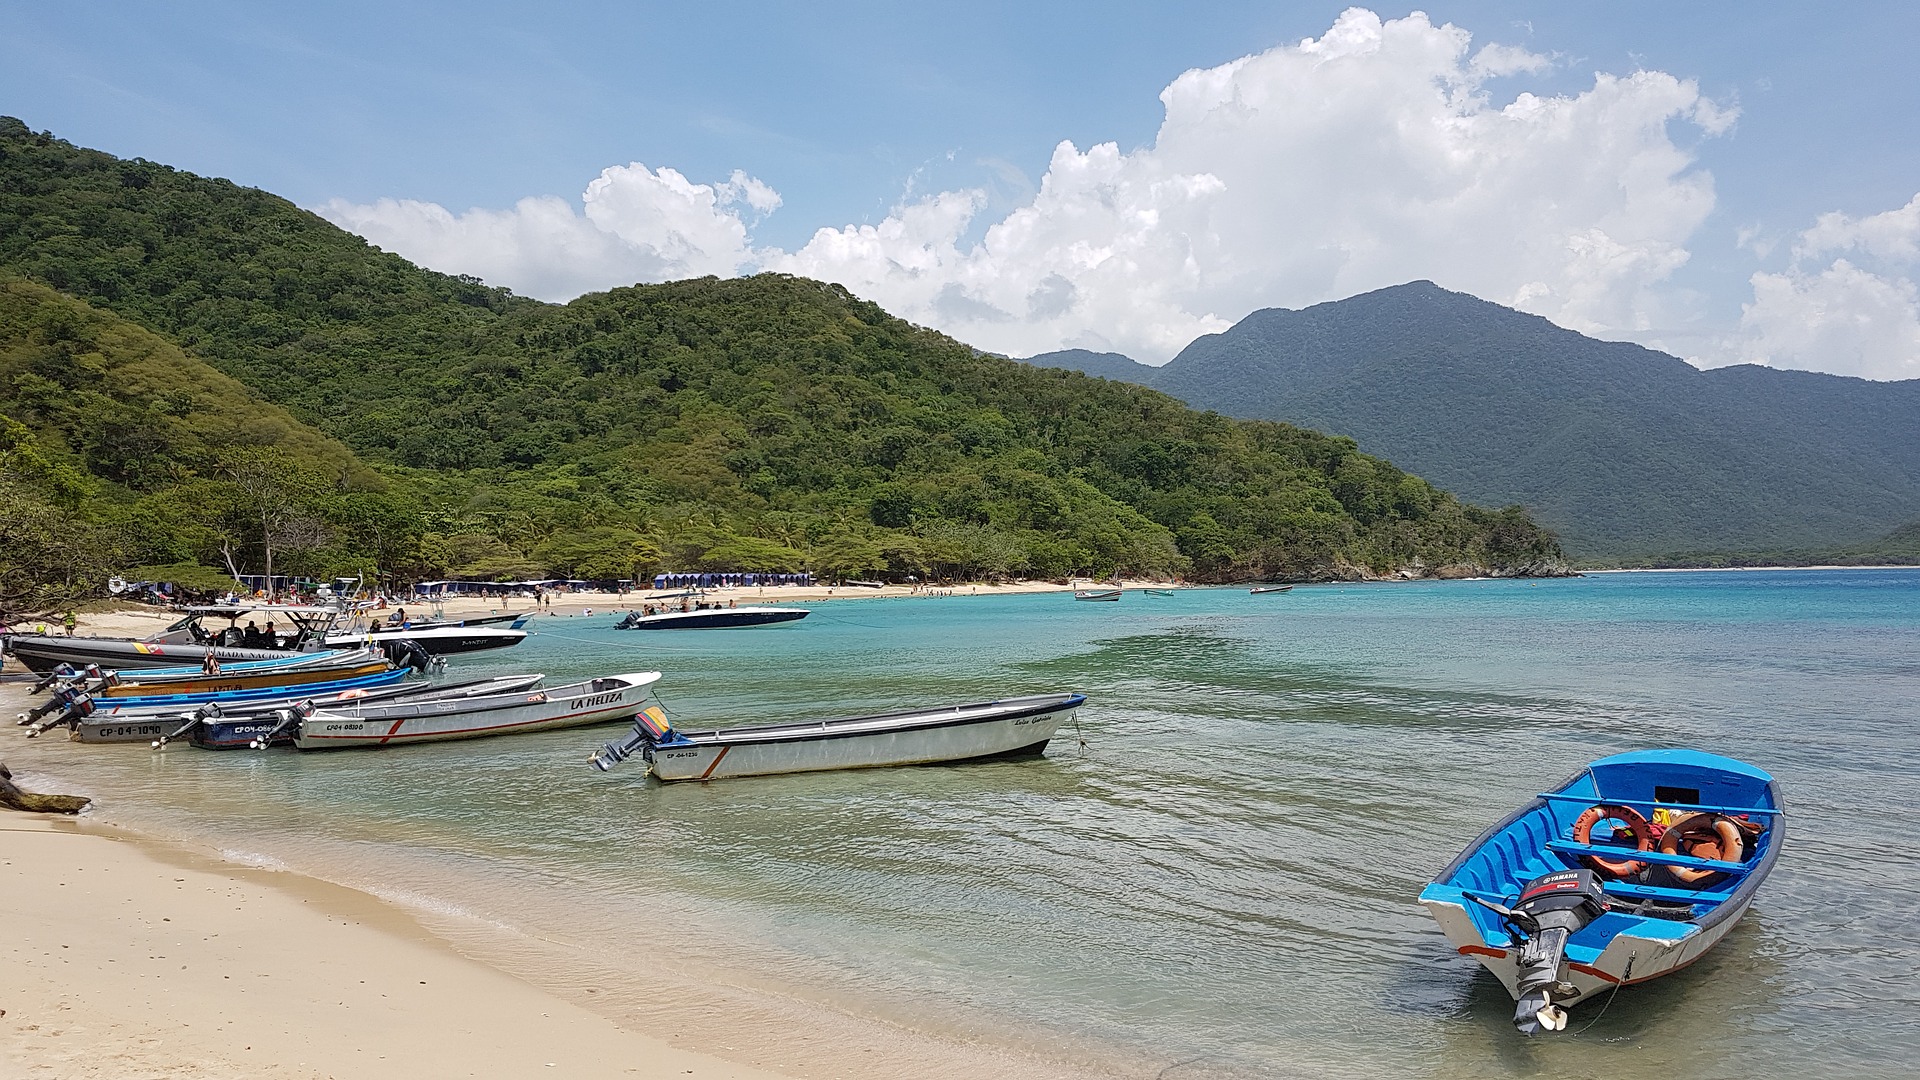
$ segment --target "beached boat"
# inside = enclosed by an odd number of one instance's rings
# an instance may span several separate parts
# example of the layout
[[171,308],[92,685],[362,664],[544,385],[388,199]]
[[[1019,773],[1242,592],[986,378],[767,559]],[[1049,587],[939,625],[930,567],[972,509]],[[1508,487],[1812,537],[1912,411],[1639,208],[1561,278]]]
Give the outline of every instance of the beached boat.
[[1077,601],[1119,601],[1124,591],[1115,587],[1114,589],[1076,589],[1072,598]]
[[544,679],[544,674],[534,673],[407,688],[389,695],[378,692],[286,703],[270,711],[250,707],[244,712],[228,713],[206,707],[161,738],[161,743],[187,735],[194,746],[205,749],[236,749],[295,744],[299,721],[305,718],[308,705],[316,712],[343,713],[364,720],[395,719],[402,715],[414,716],[423,708],[452,708],[452,703],[471,703],[479,699],[522,699]]
[[396,745],[568,728],[632,718],[645,706],[660,672],[615,675],[546,690],[358,707],[299,710],[294,744],[303,750]]
[[210,667],[206,670],[154,669],[171,673],[161,677],[145,677],[138,672],[109,671],[87,688],[96,699],[138,698],[162,695],[235,693],[258,690],[293,688],[350,679],[387,672],[396,667],[378,650],[344,650],[333,654],[322,664],[273,666],[247,671],[236,671],[226,667]]
[[1268,585],[1264,586],[1256,586],[1249,589],[1250,594],[1257,595],[1276,593],[1282,593],[1290,591],[1293,587],[1292,585]]
[[[95,696],[82,687],[64,684],[55,688],[46,702],[18,715],[17,723],[29,727],[29,736],[54,727],[73,724],[93,714],[103,701],[143,714],[162,714],[183,712],[212,701],[224,706],[286,698],[292,692],[286,687],[151,694],[108,698]],[[357,676],[300,684],[298,691],[304,697],[322,697],[352,690],[370,690],[399,683],[413,673],[412,669],[387,665],[385,669]]]
[[[199,665],[209,653],[222,664],[267,660],[297,652],[358,645],[358,641],[343,642],[341,646],[325,646],[322,640],[341,613],[337,607],[303,605],[237,604],[193,606],[183,609],[183,617],[160,632],[143,639],[44,635],[8,635],[0,646],[33,671],[48,673],[63,663],[79,669],[91,665],[122,670]],[[274,630],[265,643],[250,643],[238,620],[251,616],[264,620]]]
[[70,740],[83,743],[170,742],[188,737],[197,745],[215,748],[245,747],[259,731],[236,732],[230,728],[263,723],[270,729],[277,721],[274,712],[311,701],[321,708],[368,704],[443,695],[516,692],[534,686],[543,676],[521,675],[446,683],[397,684],[369,689],[351,689],[318,696],[311,694],[205,703],[186,709],[175,707],[124,708],[116,701],[95,700],[92,713],[66,722]]
[[603,772],[638,751],[647,759],[651,774],[662,781],[703,780],[825,770],[991,760],[1040,755],[1063,720],[1085,701],[1083,694],[1061,693],[841,719],[747,726],[704,731],[679,731],[670,726],[658,707],[648,708],[636,720],[634,732],[622,742],[606,744],[591,762]]
[[650,615],[630,612],[615,625],[615,629],[627,630],[694,629],[732,628],[764,625],[799,620],[811,613],[805,608],[767,607],[697,608],[686,611],[671,611]]
[[1552,790],[1541,794],[1487,830],[1424,889],[1419,898],[1461,954],[1472,956],[1499,978],[1516,1000],[1515,1026],[1526,1034],[1565,1028],[1568,1007],[1619,987],[1660,977],[1696,961],[1723,938],[1745,912],[1779,856],[1785,837],[1782,799],[1776,782],[1765,772],[1741,761],[1691,750],[1660,750],[1621,754],[1594,762]]

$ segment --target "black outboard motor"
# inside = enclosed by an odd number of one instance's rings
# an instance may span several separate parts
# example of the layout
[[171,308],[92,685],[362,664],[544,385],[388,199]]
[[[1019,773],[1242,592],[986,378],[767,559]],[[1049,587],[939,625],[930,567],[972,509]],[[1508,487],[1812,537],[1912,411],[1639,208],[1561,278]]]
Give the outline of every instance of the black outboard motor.
[[1540,876],[1527,884],[1506,922],[1525,940],[1519,959],[1517,1003],[1513,1021],[1519,1032],[1530,1035],[1545,1030],[1562,1031],[1568,1022],[1565,1010],[1553,1002],[1556,995],[1569,1000],[1575,991],[1560,978],[1567,938],[1605,913],[1607,907],[1604,893],[1591,869],[1575,869]]
[[379,647],[396,666],[409,667],[423,675],[427,673],[432,665],[433,658],[421,645],[410,639],[380,642]]
[[62,662],[31,685],[28,691],[30,695],[37,694],[42,690],[60,681],[71,679],[79,673],[72,665]]

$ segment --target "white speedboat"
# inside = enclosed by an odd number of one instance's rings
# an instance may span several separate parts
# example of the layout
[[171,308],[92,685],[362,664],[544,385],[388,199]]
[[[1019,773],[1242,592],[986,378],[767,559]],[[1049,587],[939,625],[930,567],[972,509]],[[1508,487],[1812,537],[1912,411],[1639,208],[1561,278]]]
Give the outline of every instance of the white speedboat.
[[993,760],[1040,755],[1064,719],[1085,701],[1083,694],[1061,693],[857,717],[681,732],[669,726],[659,708],[648,708],[637,718],[633,734],[621,742],[607,744],[591,761],[603,772],[638,751],[648,760],[651,774],[662,781],[703,780],[824,770]]
[[430,657],[517,645],[528,636],[527,631],[491,626],[433,625],[398,629],[380,629],[328,634],[323,640],[328,648],[348,648],[369,644],[411,642]]
[[383,746],[559,729],[633,718],[645,705],[660,672],[614,675],[545,690],[398,703],[353,704],[300,711],[293,743],[301,749]]
[[764,625],[799,620],[810,614],[809,609],[763,606],[762,607],[698,608],[685,611],[671,611],[650,615],[631,613],[615,624],[615,629],[700,629],[731,628]]
[[1122,598],[1123,590],[1116,588],[1111,589],[1079,589],[1074,592],[1073,597],[1076,601],[1118,601]]

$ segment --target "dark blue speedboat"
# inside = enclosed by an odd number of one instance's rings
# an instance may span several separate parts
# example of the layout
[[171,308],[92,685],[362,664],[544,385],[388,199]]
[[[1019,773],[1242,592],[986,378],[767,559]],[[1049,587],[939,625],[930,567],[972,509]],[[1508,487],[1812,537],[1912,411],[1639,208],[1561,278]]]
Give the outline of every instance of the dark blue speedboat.
[[1515,1025],[1526,1034],[1566,1027],[1566,1007],[1620,986],[1647,981],[1690,964],[1721,940],[1746,910],[1776,861],[1785,837],[1782,796],[1769,773],[1733,759],[1691,750],[1658,750],[1622,754],[1598,760],[1489,828],[1426,887],[1419,897],[1461,954],[1473,956],[1501,980],[1516,999]]

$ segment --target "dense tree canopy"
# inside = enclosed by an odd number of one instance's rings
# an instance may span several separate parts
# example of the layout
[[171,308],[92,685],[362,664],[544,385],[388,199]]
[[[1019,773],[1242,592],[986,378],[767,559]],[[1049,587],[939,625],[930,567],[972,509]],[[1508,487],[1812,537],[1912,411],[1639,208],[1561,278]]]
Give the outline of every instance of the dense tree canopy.
[[22,276],[0,286],[0,407],[91,490],[70,509],[109,526],[138,521],[136,546],[115,556],[153,565],[191,559],[221,567],[315,573],[362,567],[393,575],[626,577],[659,569],[814,570],[825,575],[954,577],[1182,574],[1205,580],[1340,575],[1455,563],[1525,569],[1557,559],[1558,547],[1521,512],[1471,508],[1338,437],[1194,411],[1155,391],[1012,363],[904,322],[830,284],[777,275],[636,286],[550,306],[414,267],[269,194],[82,149],[0,118],[0,270]]

